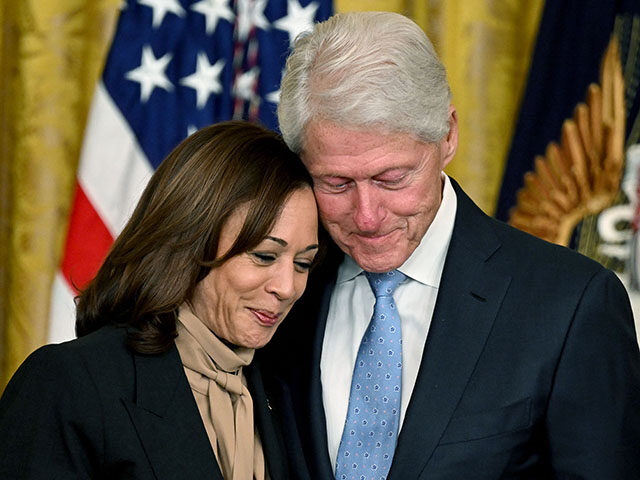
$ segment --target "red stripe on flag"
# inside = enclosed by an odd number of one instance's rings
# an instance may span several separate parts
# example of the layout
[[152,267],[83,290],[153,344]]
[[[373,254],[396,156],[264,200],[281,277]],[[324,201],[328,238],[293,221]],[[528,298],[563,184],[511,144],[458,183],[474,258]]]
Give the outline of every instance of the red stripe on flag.
[[79,184],[76,184],[76,190],[70,220],[69,228],[62,265],[62,272],[69,286],[77,293],[79,288],[83,288],[96,274],[113,242],[113,238]]

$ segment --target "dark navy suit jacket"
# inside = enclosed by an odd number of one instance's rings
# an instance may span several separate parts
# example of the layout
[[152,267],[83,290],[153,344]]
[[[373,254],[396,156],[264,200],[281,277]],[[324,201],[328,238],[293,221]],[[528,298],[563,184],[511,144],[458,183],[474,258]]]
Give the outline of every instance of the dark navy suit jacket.
[[[152,480],[223,479],[210,444],[175,345],[162,355],[136,355],[125,347],[126,332],[124,328],[104,327],[86,337],[62,344],[45,346],[30,356],[14,376],[0,400],[0,479],[147,479]],[[258,366],[252,365],[245,370],[254,405],[255,421],[260,433],[270,478],[275,480],[289,478],[284,446],[272,404],[266,396]]]
[[[615,274],[595,262],[565,248],[543,242],[486,216],[464,193],[454,181],[457,198],[457,214],[435,308],[418,375],[397,444],[388,480],[533,479],[640,479],[640,358],[628,296]],[[330,296],[341,257],[330,253],[326,264],[313,274],[306,294],[286,320],[268,350],[288,417],[287,440],[292,446],[301,443],[305,456],[292,460],[299,472],[306,468],[310,478],[329,479],[333,477],[328,456],[320,370],[321,351]]]

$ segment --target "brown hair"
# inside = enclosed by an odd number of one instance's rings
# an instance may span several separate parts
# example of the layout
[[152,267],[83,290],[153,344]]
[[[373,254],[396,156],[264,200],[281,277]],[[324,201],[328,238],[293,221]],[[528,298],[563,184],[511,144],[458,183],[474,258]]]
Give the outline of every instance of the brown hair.
[[[77,298],[76,334],[83,336],[107,324],[129,325],[129,346],[139,353],[159,353],[168,349],[175,337],[175,312],[182,302],[191,298],[195,286],[210,270],[236,255],[254,247],[267,236],[291,192],[311,185],[311,180],[298,157],[287,148],[279,135],[258,125],[233,121],[216,124],[202,129],[181,142],[164,160],[151,178],[131,218],[116,240],[95,278]],[[239,206],[248,202],[249,210],[238,238],[227,253],[216,259],[220,232],[227,219]]]

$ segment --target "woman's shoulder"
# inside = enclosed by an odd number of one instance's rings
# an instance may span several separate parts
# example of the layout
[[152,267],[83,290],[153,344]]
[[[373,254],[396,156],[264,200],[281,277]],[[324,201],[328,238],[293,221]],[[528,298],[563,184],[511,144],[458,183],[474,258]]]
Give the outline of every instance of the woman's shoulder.
[[87,336],[67,342],[43,346],[34,352],[23,362],[6,387],[0,401],[0,445],[10,445],[10,461],[0,463],[0,478],[17,478],[16,472],[27,467],[40,472],[51,467],[51,476],[42,475],[37,478],[72,478],[71,472],[77,473],[77,477],[88,478],[103,458],[105,432],[126,417],[121,401],[134,398],[135,387],[134,360],[126,348],[126,329],[106,327]]
[[112,361],[124,356],[130,356],[126,343],[127,333],[126,328],[108,325],[85,336],[56,344],[48,344],[39,348],[28,357],[25,363],[36,363],[47,364],[67,361],[82,360],[89,362],[94,362],[105,356],[111,357]]
[[49,344],[41,347],[29,355],[14,375],[4,394],[8,394],[14,387],[20,389],[30,385],[32,389],[59,390],[85,388],[90,385],[95,388],[119,378],[119,383],[130,383],[127,379],[131,374],[133,363],[132,355],[126,347],[126,328],[107,326],[86,336],[58,344]]

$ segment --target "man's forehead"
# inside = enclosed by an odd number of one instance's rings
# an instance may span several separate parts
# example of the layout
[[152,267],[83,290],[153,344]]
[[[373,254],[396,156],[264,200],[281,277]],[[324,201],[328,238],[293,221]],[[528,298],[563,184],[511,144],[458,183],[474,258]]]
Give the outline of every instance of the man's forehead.
[[364,176],[376,175],[390,169],[401,168],[410,168],[426,154],[432,152],[435,148],[434,144],[417,141],[414,137],[408,134],[371,129],[367,130],[356,130],[327,122],[314,122],[305,129],[305,141],[301,156],[303,162],[312,175],[317,176],[333,175],[338,176],[352,176],[359,172]]

